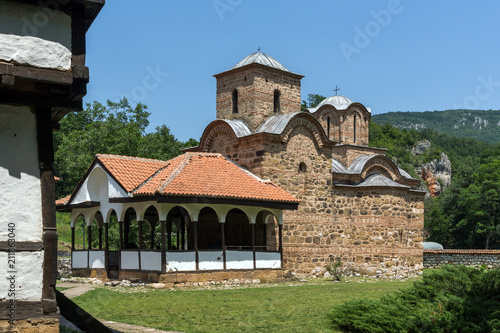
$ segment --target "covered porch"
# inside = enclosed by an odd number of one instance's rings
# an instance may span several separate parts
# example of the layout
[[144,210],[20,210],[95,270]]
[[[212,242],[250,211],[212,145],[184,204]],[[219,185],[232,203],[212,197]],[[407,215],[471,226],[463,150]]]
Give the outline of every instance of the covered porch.
[[[176,204],[148,202],[139,204],[119,204],[102,212],[99,206],[71,210],[72,250],[72,269],[86,275],[92,271],[105,271],[108,278],[120,278],[120,271],[143,271],[153,273],[185,272],[205,270],[258,269],[278,269],[282,267],[282,211],[265,207],[249,207],[224,204]],[[78,231],[86,234],[86,243],[83,249],[76,249],[75,244],[75,235]],[[118,235],[118,248],[110,246],[110,227],[118,230],[111,230],[114,236]]]
[[[72,270],[74,275],[118,279],[136,277],[156,282],[161,274],[241,270],[280,270],[283,265],[283,248],[282,243],[283,209],[296,209],[299,201],[269,181],[263,181],[217,154],[200,154],[203,157],[216,157],[221,166],[240,173],[239,183],[246,187],[238,190],[248,195],[238,197],[232,193],[240,185],[230,172],[226,172],[220,184],[210,184],[210,195],[205,194],[203,180],[192,183],[198,193],[182,196],[163,195],[157,191],[148,195],[131,195],[130,191],[120,196],[120,178],[111,172],[112,166],[106,158],[97,158],[72,195],[57,202],[57,210],[71,213],[72,249]],[[202,165],[203,158],[190,159],[200,155],[190,153],[187,163],[191,161],[191,170],[197,164]],[[233,181],[225,196],[216,192],[228,181]],[[213,182],[217,182],[217,171],[210,173]],[[177,179],[189,171],[177,170]],[[255,184],[249,188],[245,178],[249,178]],[[174,180],[170,180],[169,185],[175,184]],[[113,191],[115,197],[109,197]]]

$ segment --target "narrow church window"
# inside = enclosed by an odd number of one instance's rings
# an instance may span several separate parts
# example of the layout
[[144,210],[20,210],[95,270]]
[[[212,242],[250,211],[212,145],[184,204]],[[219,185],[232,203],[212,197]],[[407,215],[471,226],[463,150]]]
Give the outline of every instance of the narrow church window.
[[280,111],[280,96],[281,94],[279,90],[274,90],[274,109],[273,107],[274,113],[279,113]]
[[307,167],[305,163],[303,162],[302,161],[299,165],[299,170],[298,168],[299,173],[306,173],[307,169]]
[[238,113],[238,91],[239,90],[235,89],[232,94],[232,112],[233,114]]
[[330,138],[330,117],[327,117],[327,137]]
[[354,141],[352,142],[356,143],[356,127],[357,119],[355,114],[354,116],[353,127]]

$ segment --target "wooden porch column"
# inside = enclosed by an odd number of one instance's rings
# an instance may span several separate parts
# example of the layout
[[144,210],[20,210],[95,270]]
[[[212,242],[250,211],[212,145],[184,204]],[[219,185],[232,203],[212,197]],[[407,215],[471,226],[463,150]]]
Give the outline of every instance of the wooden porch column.
[[256,269],[256,259],[255,242],[255,223],[252,223],[251,226],[252,239],[252,243],[253,261],[253,268]]
[[165,238],[166,221],[160,221],[161,227],[161,267],[162,273],[166,273],[166,253]]
[[71,250],[74,251],[75,249],[75,227],[71,227]]
[[123,245],[125,248],[129,242],[130,221],[130,219],[129,214],[126,214],[123,227],[124,227],[124,233],[123,238],[124,242]]
[[88,246],[88,250],[91,250],[92,249],[91,244],[91,226],[87,226],[87,230]]
[[279,250],[280,254],[281,268],[283,268],[283,230],[283,225],[281,224],[278,225],[279,229]]
[[226,256],[225,239],[225,223],[220,223],[221,227],[221,239],[223,255],[223,268],[225,271],[226,267]]
[[104,223],[104,227],[105,231],[104,233],[105,239],[105,268],[107,272],[109,265],[109,223]]
[[[180,249],[180,235],[179,228],[176,226],[177,231],[176,232],[177,248],[178,249]],[[180,226],[180,222],[179,220],[179,224]]]
[[103,228],[101,227],[99,228],[98,229],[99,235],[98,233],[99,241],[99,249],[102,249],[102,234]]
[[124,239],[123,234],[123,221],[119,221],[118,223],[119,227],[119,250],[123,249],[123,243]]
[[197,221],[191,221],[193,222],[194,238],[194,244],[195,256],[196,266],[196,270],[199,270],[199,256],[198,245],[197,226]]
[[171,238],[172,228],[172,219],[171,219],[167,221],[167,225],[166,226],[167,230],[166,232],[168,237],[167,240],[167,247],[169,251],[172,250]]
[[151,226],[150,241],[151,244],[150,249],[152,249],[153,251],[154,247],[154,241],[155,231],[156,223],[152,224],[149,225]]
[[182,217],[180,222],[181,228],[181,244],[180,249],[185,250],[186,250],[185,245],[185,219],[186,218]]
[[137,221],[138,223],[138,248],[139,250],[142,249],[143,244],[142,243],[143,239],[142,241],[143,222],[144,221]]

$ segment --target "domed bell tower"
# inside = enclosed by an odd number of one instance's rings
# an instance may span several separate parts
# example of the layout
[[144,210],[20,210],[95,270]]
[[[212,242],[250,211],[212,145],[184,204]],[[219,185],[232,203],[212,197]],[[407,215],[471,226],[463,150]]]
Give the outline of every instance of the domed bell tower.
[[300,111],[301,101],[301,80],[304,76],[291,72],[276,60],[264,53],[259,51],[250,55],[227,71],[214,75],[217,80],[217,94],[216,98],[217,110],[217,119],[239,119],[245,122],[254,133],[270,116],[296,112]]

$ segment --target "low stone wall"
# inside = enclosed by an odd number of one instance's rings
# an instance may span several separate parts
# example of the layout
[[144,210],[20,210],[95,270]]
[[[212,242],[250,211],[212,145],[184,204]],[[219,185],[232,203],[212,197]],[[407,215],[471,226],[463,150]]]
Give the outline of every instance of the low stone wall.
[[194,272],[184,273],[171,273],[161,274],[158,281],[170,287],[175,285],[190,286],[195,286],[209,284],[212,282],[222,282],[222,284],[243,284],[258,283],[277,282],[284,281],[287,277],[282,269],[260,269],[256,270],[243,270]]
[[71,267],[71,258],[64,259],[58,258],[57,261],[57,276],[60,277],[67,277],[72,276]]
[[500,267],[500,250],[424,250],[424,268],[437,268],[443,265],[450,264],[471,266],[475,267],[485,265],[489,268],[496,268]]

